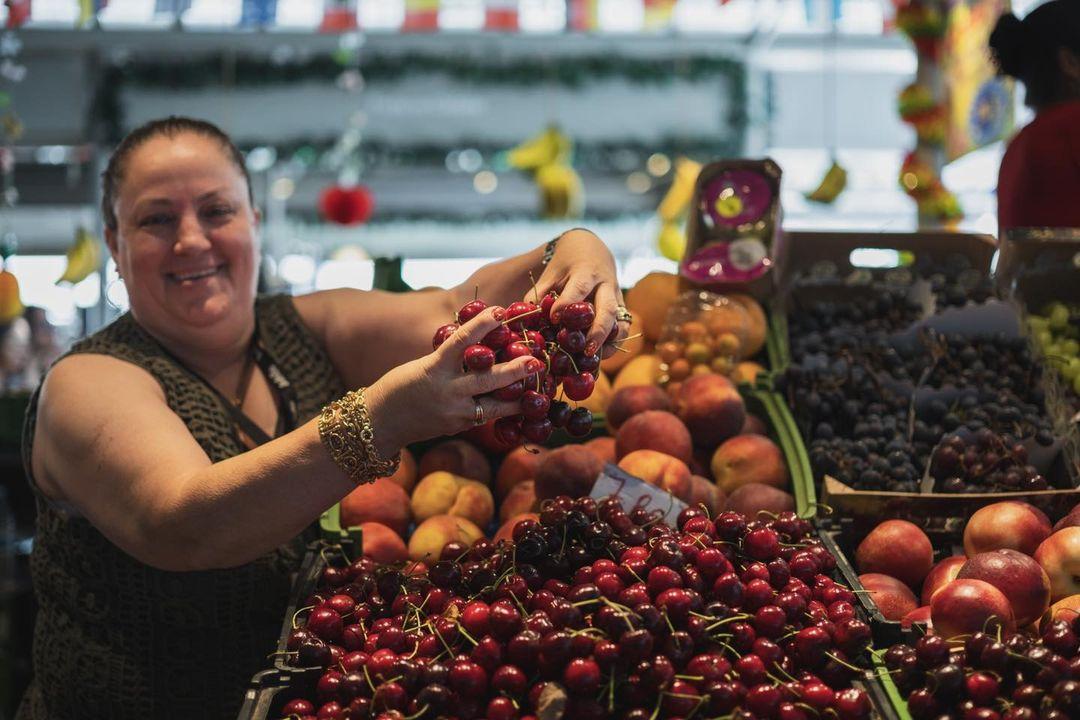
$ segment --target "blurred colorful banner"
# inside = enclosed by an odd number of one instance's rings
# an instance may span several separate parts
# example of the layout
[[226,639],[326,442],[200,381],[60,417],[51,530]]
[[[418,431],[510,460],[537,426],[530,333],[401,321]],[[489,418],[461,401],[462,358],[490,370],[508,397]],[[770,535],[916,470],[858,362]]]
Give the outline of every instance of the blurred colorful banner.
[[1004,138],[1013,128],[1013,90],[1011,82],[998,77],[987,46],[989,36],[998,18],[1009,9],[1009,0],[958,0],[949,11],[948,22],[941,62],[949,109],[946,133],[946,161],[951,161],[969,152]]

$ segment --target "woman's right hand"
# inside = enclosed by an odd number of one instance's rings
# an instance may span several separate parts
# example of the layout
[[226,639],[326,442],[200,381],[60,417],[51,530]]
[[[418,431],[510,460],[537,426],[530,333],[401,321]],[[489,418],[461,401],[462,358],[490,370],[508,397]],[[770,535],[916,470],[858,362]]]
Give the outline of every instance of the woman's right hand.
[[464,351],[470,345],[480,343],[486,335],[501,323],[503,308],[490,307],[460,327],[430,354],[399,366],[386,373],[365,391],[365,399],[374,429],[374,440],[381,456],[388,458],[410,443],[460,432],[474,426],[477,402],[481,405],[485,421],[520,413],[520,402],[499,400],[487,394],[545,368],[544,362],[532,357],[520,357],[483,371],[464,371],[463,364]]

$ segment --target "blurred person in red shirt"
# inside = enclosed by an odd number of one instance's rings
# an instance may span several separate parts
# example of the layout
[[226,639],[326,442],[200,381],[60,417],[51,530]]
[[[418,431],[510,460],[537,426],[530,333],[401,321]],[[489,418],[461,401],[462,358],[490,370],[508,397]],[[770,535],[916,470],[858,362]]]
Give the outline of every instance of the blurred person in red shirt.
[[1022,21],[1010,13],[1003,14],[989,38],[989,46],[1001,73],[1020,80],[1025,88],[1025,103],[1036,112],[1036,117],[1010,141],[999,169],[998,193],[999,234],[1016,227],[1080,227],[1080,0],[1051,0],[1034,9]]

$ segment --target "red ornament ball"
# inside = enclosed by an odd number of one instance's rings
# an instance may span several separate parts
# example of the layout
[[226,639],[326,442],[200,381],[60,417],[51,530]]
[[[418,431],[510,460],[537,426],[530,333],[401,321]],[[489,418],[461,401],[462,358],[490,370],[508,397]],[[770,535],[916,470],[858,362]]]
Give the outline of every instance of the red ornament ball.
[[353,187],[331,186],[324,189],[320,195],[319,202],[319,209],[323,217],[330,222],[343,225],[356,225],[367,221],[372,215],[374,208],[374,198],[371,192],[366,186],[358,185]]

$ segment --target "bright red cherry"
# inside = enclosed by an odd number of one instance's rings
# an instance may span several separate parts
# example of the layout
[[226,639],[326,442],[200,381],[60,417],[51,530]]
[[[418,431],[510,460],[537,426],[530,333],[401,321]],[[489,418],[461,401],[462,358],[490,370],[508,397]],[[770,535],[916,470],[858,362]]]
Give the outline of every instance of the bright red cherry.
[[590,373],[586,372],[582,372],[575,375],[567,376],[563,378],[563,388],[564,392],[569,399],[576,401],[581,401],[586,399],[592,394],[595,384],[595,377]]
[[328,606],[321,606],[314,609],[308,619],[307,629],[321,639],[328,642],[335,642],[341,635],[343,628],[343,624],[341,616]]
[[436,349],[444,343],[460,326],[456,323],[451,323],[440,327],[435,331],[432,342],[433,350]]
[[494,350],[487,346],[482,344],[475,344],[466,348],[464,352],[464,363],[469,370],[476,371],[482,371],[490,369],[495,363],[496,356]]
[[559,323],[565,328],[572,330],[584,330],[591,326],[595,318],[595,310],[592,304],[588,302],[577,302],[569,304],[563,308],[559,315]]
[[533,390],[526,390],[523,394],[520,400],[522,415],[526,418],[537,420],[547,418],[549,410],[551,406],[551,400],[545,395]]
[[529,357],[533,356],[533,351],[529,344],[521,341],[515,341],[507,344],[502,352],[504,361],[509,361],[521,357]]
[[540,325],[539,312],[532,312],[538,309],[536,305],[530,302],[519,301],[510,304],[505,311],[505,317],[511,330],[518,334],[526,329],[537,329]]
[[457,313],[458,322],[464,324],[479,314],[488,307],[486,302],[478,299],[466,303]]
[[600,667],[593,658],[575,658],[568,663],[563,673],[564,684],[571,693],[579,695],[586,695],[595,694],[599,688],[600,676]]
[[481,343],[496,351],[503,349],[507,344],[513,340],[514,336],[512,332],[507,326],[500,324],[486,334]]

